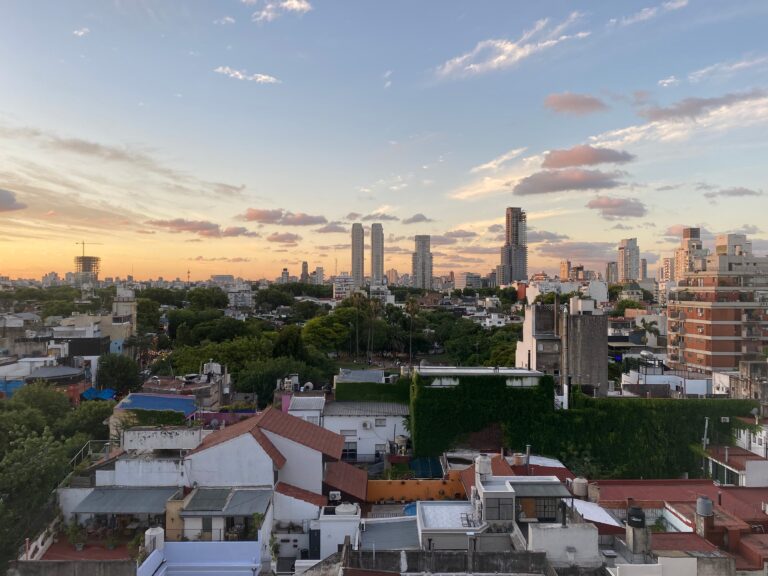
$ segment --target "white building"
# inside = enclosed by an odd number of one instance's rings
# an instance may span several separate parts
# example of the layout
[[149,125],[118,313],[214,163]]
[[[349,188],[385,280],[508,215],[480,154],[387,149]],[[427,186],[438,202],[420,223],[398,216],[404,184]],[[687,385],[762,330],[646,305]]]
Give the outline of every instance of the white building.
[[333,298],[336,300],[343,300],[351,296],[354,291],[355,291],[356,287],[354,278],[345,272],[333,277]]
[[629,238],[620,240],[618,251],[618,266],[619,282],[632,281],[636,281],[640,279],[640,252],[636,238]]
[[389,442],[395,442],[398,436],[410,436],[403,421],[409,414],[408,405],[386,402],[353,402],[337,401],[325,405],[323,412],[322,427],[344,437],[344,448],[342,459],[359,462],[374,461],[383,457],[388,451]]

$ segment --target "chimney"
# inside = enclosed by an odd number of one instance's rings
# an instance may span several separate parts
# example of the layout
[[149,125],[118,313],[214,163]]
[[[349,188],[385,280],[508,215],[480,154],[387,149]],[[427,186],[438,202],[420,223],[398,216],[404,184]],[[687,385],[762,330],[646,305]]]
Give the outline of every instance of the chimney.
[[530,465],[531,445],[527,443],[526,448],[526,455],[525,459],[526,471],[526,475],[530,475]]
[[696,506],[696,533],[703,538],[708,539],[708,536],[712,534],[714,527],[714,520],[713,503],[711,499],[704,496],[697,497]]

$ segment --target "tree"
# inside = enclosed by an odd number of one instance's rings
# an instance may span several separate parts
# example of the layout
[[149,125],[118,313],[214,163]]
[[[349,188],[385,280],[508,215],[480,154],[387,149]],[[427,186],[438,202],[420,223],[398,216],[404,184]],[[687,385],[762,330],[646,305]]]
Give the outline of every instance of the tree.
[[160,306],[156,301],[144,298],[137,298],[137,332],[140,334],[154,333],[158,332],[160,324]]
[[641,303],[633,300],[629,300],[625,299],[617,302],[615,306],[610,315],[619,317],[624,316],[626,309],[642,309],[645,307]]
[[282,357],[268,359],[251,363],[242,371],[238,373],[235,382],[235,388],[242,393],[256,393],[258,400],[258,404],[261,409],[272,402],[273,394],[276,388],[277,381],[293,373],[299,374],[302,382],[312,381],[316,388],[327,381],[327,377],[317,368],[309,366],[304,362],[293,358]]
[[85,434],[88,438],[97,439],[109,439],[109,429],[105,422],[111,415],[116,402],[108,401],[92,400],[94,401],[84,401],[74,410],[70,412],[61,424],[62,433],[67,436],[73,436],[79,433]]
[[111,388],[115,390],[119,396],[140,389],[141,381],[138,364],[129,357],[117,354],[107,354],[100,357],[98,366],[97,377],[97,386],[100,388]]
[[272,353],[273,357],[287,357],[302,360],[306,360],[306,351],[302,337],[302,333],[300,328],[294,325],[284,327],[278,334]]
[[37,381],[22,387],[15,392],[9,403],[10,408],[14,409],[19,408],[32,408],[37,410],[44,416],[46,426],[54,428],[58,423],[71,409],[70,403],[66,395],[58,391],[53,387],[41,381]]
[[196,288],[188,292],[188,299],[192,309],[196,310],[213,309],[219,309],[226,308],[228,304],[228,298],[221,288],[217,287],[211,287],[209,288]]
[[488,364],[492,366],[498,366],[511,367],[515,366],[516,342],[511,342],[509,343],[502,343],[492,348]]

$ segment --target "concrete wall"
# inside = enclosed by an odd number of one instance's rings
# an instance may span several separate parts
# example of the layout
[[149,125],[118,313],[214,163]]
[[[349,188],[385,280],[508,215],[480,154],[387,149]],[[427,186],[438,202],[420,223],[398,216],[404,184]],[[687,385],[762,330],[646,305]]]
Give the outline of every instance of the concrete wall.
[[[279,471],[279,480],[318,494],[322,493],[323,466],[322,453],[271,432],[264,430],[266,435],[286,459],[286,463]],[[258,485],[257,482],[251,485]]]
[[72,561],[52,561],[35,561],[11,562],[6,576],[136,576],[136,564],[134,560]]
[[397,501],[403,500],[409,502],[420,500],[434,500],[455,499],[457,493],[459,495],[458,499],[465,499],[466,495],[464,487],[460,479],[459,471],[448,472],[448,478],[444,480],[368,480],[367,497],[368,502],[388,501],[392,500]]
[[346,517],[342,516],[321,516],[317,524],[320,528],[320,541],[321,539],[320,559],[323,559],[337,552],[340,545],[343,545],[346,536],[349,536],[351,542],[356,541],[358,534],[360,522],[360,515],[355,515]]
[[[659,557],[658,562],[662,567],[662,572],[664,576],[698,576],[698,563],[696,558],[686,557]],[[716,573],[722,576],[726,576],[726,573]]]
[[307,502],[300,500],[275,492],[273,498],[274,510],[275,508],[274,516],[275,520],[280,521],[301,523],[305,520],[316,519],[319,513],[319,507]]
[[[185,486],[185,478],[183,461],[176,459],[157,459],[153,458],[145,460],[141,457],[136,458],[120,459],[115,462],[113,485],[122,486]],[[103,485],[98,482],[109,479],[107,475],[101,477],[97,476],[97,485]]]
[[72,518],[72,512],[93,490],[93,488],[60,488],[56,490],[59,504],[64,520],[68,523]]
[[470,572],[495,574],[524,573],[538,574],[543,573],[548,564],[544,553],[524,551],[502,552],[491,552],[468,554],[464,551],[438,551],[428,552],[417,550],[395,551],[349,550],[347,567],[402,573],[421,573],[425,572],[438,573]]
[[[386,419],[386,425],[378,427],[375,424],[377,417],[345,416],[324,416],[323,421],[323,427],[340,435],[341,430],[357,430],[356,440],[358,444],[357,450],[358,454],[367,455],[376,453],[376,445],[384,445],[382,452],[386,450],[387,441],[393,441],[397,435],[410,436],[403,424],[403,416],[378,417]],[[366,429],[363,428],[363,422],[370,422],[370,427]],[[352,437],[347,437],[346,441],[353,441]]]
[[203,440],[202,428],[182,428],[160,429],[133,428],[123,431],[121,445],[126,450],[191,450],[197,447]]
[[768,461],[752,460],[746,462],[746,471],[744,477],[744,486],[749,487],[764,487],[768,486]]
[[185,458],[185,472],[184,485],[191,486],[195,481],[201,486],[274,486],[273,462],[253,437],[249,434],[244,434],[233,439],[200,452],[189,455]]
[[528,550],[545,552],[548,559],[554,566],[568,566],[574,564],[587,567],[600,566],[602,562],[598,547],[598,530],[593,524],[570,524],[563,528],[560,524],[529,524]]
[[601,395],[607,394],[608,375],[607,348],[607,317],[602,315],[563,315],[562,320],[562,334],[563,334],[561,363],[563,376],[573,376],[573,384],[579,384],[593,386],[599,389]]

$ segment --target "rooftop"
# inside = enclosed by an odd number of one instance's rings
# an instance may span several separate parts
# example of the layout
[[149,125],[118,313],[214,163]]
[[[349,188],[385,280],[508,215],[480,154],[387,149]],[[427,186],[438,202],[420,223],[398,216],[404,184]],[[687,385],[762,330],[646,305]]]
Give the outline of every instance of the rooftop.
[[156,394],[146,393],[131,393],[115,407],[119,410],[145,410],[170,411],[183,412],[185,416],[189,416],[196,411],[196,400],[194,396]]
[[693,532],[651,532],[651,550],[656,552],[661,551],[704,552],[719,552],[717,546]]
[[341,461],[330,462],[326,465],[324,483],[334,490],[338,490],[365,502],[367,494],[368,475],[366,471]]
[[322,411],[325,405],[325,400],[324,396],[300,396],[292,395],[288,411],[305,410],[317,410]]
[[463,530],[474,527],[479,527],[479,525],[474,519],[474,508],[471,503],[464,501],[455,502],[445,501],[419,501],[417,504],[417,516],[420,520],[421,525],[423,529]]
[[416,517],[408,517],[390,521],[391,520],[373,521],[369,520],[365,522],[365,531],[361,532],[360,548],[364,550],[396,550],[419,549],[420,545]]
[[255,513],[265,514],[271,500],[273,493],[271,489],[263,488],[245,488],[241,489],[227,488],[197,488],[182,512],[180,516],[208,516],[212,515],[235,516],[249,516]]
[[[373,402],[337,401],[326,404],[323,412],[324,416],[359,416],[366,417],[407,416],[409,413],[408,405],[390,402]],[[293,409],[293,402],[290,408]]]
[[73,513],[81,514],[164,514],[166,502],[179,491],[178,487],[97,487],[74,508]]
[[491,375],[514,376],[543,376],[541,372],[521,368],[507,367],[467,367],[445,366],[414,366],[413,371],[423,376],[486,376]]
[[347,369],[341,368],[335,378],[335,382],[347,382],[360,383],[364,382],[371,383],[385,383],[385,372],[382,370],[363,370]]
[[[597,502],[607,508],[626,508],[628,499],[632,499],[634,504],[646,508],[662,508],[665,501],[690,502],[695,502],[698,496],[707,496],[716,500],[718,489],[710,479],[657,479],[655,480],[599,480],[590,483],[590,489],[597,488]],[[590,490],[590,500],[592,494]]]
[[747,462],[752,461],[767,461],[767,459],[756,454],[746,449],[735,446],[712,446],[706,450],[709,458],[732,469],[740,472],[746,470]]
[[275,492],[299,500],[318,506],[323,506],[327,505],[328,501],[326,497],[281,481],[275,487]]

